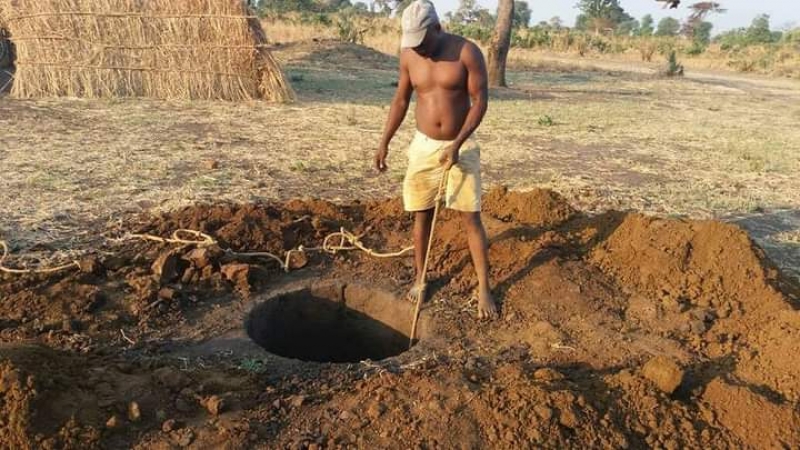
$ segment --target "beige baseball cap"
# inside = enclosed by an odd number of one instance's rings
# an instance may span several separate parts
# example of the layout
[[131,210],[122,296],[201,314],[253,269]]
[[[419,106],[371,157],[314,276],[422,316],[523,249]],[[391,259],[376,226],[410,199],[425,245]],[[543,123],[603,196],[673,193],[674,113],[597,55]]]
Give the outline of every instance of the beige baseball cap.
[[434,6],[430,1],[424,0],[416,0],[403,10],[402,21],[402,29],[401,48],[413,48],[419,46],[422,42],[430,26],[439,23],[439,19]]

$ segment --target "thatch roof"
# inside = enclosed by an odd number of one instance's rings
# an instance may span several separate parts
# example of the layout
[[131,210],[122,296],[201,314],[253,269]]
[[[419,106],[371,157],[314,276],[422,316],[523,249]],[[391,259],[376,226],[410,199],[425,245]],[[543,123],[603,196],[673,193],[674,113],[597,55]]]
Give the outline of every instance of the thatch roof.
[[235,100],[264,99],[274,101],[285,101],[293,98],[292,90],[276,62],[266,49],[266,38],[259,21],[252,15],[244,0],[0,0],[0,9],[16,47],[16,73],[12,94],[22,98],[54,96],[97,97],[123,97],[138,96],[168,99],[212,99]]

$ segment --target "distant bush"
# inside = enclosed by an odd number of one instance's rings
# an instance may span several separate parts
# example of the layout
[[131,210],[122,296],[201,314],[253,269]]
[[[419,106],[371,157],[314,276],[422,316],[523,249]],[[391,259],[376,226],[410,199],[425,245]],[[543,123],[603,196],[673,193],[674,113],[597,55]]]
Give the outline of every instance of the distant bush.
[[[677,58],[701,57],[711,61],[717,60],[735,70],[746,72],[772,73],[800,78],[800,28],[781,33],[770,30],[768,16],[758,16],[749,27],[728,31],[710,40],[710,24],[702,23],[691,36],[655,36],[651,30],[652,24],[645,22],[644,26],[624,34],[615,31],[605,32],[582,31],[555,23],[541,22],[533,27],[519,26],[513,29],[511,43],[513,48],[539,50],[556,53],[570,53],[582,56],[614,54],[634,54],[644,62],[652,62],[656,53],[668,59],[674,51]],[[334,12],[316,11],[285,12],[272,9],[262,11],[267,21],[293,24],[301,28],[306,25],[328,30],[328,35],[353,43],[371,43],[384,51],[395,53],[399,36],[399,20],[355,6],[347,6]],[[491,41],[493,29],[489,20],[480,20],[475,22],[455,21],[445,22],[444,26],[449,31],[485,45]],[[280,0],[284,2],[318,2],[321,0]]]

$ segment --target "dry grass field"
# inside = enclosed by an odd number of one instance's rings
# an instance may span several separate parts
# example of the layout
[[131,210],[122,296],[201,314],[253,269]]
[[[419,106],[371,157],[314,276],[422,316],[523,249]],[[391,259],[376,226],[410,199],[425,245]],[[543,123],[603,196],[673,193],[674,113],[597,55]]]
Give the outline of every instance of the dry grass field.
[[[271,105],[260,103],[121,101],[60,99],[46,100],[0,99],[0,159],[3,168],[0,196],[5,211],[0,221],[0,233],[18,251],[79,249],[97,237],[92,227],[121,219],[127,213],[216,200],[241,201],[308,196],[342,200],[398,195],[404,167],[403,148],[413,129],[413,117],[406,122],[392,149],[390,175],[378,178],[369,167],[393,91],[396,59],[368,48],[323,40],[280,45],[274,53],[285,65],[300,99],[293,105]],[[593,212],[617,207],[662,215],[741,220],[787,269],[797,270],[800,265],[797,230],[800,222],[800,128],[800,84],[791,81],[749,78],[727,74],[691,74],[685,79],[665,79],[647,67],[552,57],[532,58],[512,54],[511,89],[493,91],[490,110],[477,136],[482,141],[486,186],[505,184],[520,190],[547,186],[563,193],[577,206]]]

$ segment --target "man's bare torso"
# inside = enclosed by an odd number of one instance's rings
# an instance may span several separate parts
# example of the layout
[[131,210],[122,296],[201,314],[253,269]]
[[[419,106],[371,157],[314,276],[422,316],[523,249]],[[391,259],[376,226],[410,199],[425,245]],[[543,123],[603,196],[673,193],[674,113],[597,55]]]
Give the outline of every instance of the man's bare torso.
[[415,113],[417,129],[432,139],[443,140],[453,140],[460,132],[470,108],[470,98],[467,87],[468,72],[460,56],[466,45],[474,45],[459,36],[447,35],[439,53],[428,58],[419,55],[412,50],[405,50],[402,57],[408,59],[409,76],[414,90],[417,94],[417,101]]

